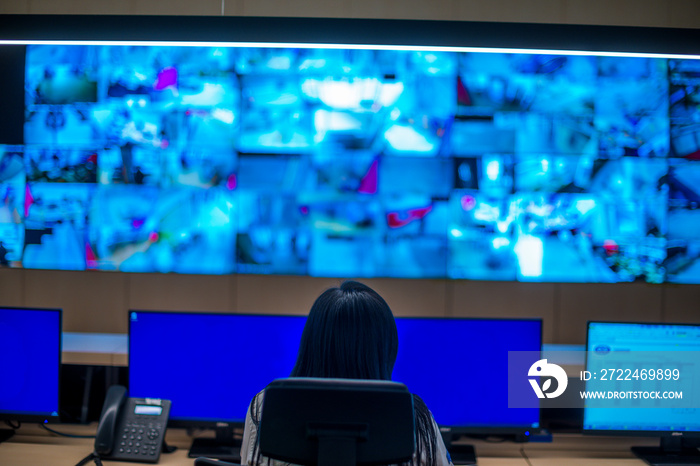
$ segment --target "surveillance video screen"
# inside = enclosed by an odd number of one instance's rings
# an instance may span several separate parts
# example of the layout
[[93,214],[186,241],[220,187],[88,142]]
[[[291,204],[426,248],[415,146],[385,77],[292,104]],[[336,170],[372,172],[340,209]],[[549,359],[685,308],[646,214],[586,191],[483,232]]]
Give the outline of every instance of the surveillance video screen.
[[213,274],[243,273],[324,276],[439,278],[549,282],[649,282],[700,283],[700,60],[656,57],[428,50],[310,46],[301,48],[274,44],[251,47],[231,43],[215,45],[27,45],[24,90],[25,100],[23,145],[0,145],[0,266],[46,269]]

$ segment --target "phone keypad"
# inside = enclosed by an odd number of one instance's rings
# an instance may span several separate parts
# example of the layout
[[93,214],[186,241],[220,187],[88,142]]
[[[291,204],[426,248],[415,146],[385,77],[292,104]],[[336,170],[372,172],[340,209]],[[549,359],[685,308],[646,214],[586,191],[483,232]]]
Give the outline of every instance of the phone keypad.
[[120,442],[118,446],[118,455],[121,457],[127,457],[130,459],[139,459],[145,461],[153,459],[159,455],[162,441],[162,427],[160,423],[146,422],[126,422],[123,426],[120,437]]

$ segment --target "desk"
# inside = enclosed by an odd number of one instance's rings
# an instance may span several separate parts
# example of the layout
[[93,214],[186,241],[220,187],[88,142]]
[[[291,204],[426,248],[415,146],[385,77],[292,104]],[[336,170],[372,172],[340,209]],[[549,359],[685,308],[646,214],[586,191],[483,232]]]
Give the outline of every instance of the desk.
[[538,458],[530,458],[530,462],[532,466],[561,466],[563,465],[570,466],[639,466],[648,464],[636,458],[626,459],[599,459],[581,458],[559,457],[557,458],[546,458],[542,459]]
[[[13,437],[0,444],[0,466],[73,466],[93,450],[94,439],[89,439],[61,437],[44,430],[36,425],[28,424],[23,424]],[[194,460],[186,456],[192,440],[183,429],[167,429],[166,440],[169,445],[178,446],[177,450],[171,454],[161,454],[159,465],[169,466],[184,465],[191,466]],[[51,425],[51,428],[61,432],[79,435],[94,435],[97,425],[94,423],[90,425]],[[146,463],[104,461],[105,466],[133,466]]]
[[[470,441],[476,448],[479,457],[478,461],[480,466],[528,466],[527,462],[522,455],[522,451],[526,454],[532,466],[589,466],[593,464],[597,466],[642,466],[646,463],[633,457],[629,449],[631,445],[657,445],[659,440],[646,438],[587,437],[573,434],[555,435],[553,443],[528,443],[524,444],[504,443],[490,443],[479,440]],[[93,440],[59,437],[44,430],[35,425],[29,424],[24,426],[9,440],[0,445],[0,466],[72,466],[92,451]],[[186,456],[192,440],[183,429],[169,428],[165,439],[169,445],[177,446],[178,450],[173,453],[161,455],[159,465],[168,466],[192,466],[194,460]],[[82,435],[95,434],[96,424],[90,425],[64,425],[52,426],[57,430],[67,433]],[[131,466],[144,463],[113,462],[105,462],[105,466]]]
[[[0,464],[4,466],[74,466],[81,459],[92,451],[93,440],[56,437],[46,431],[45,435],[36,428],[32,434],[25,434],[17,433],[14,437],[0,445]],[[192,466],[194,460],[186,456],[192,439],[182,429],[169,429],[166,440],[168,444],[178,446],[178,450],[170,454],[161,454],[159,465],[166,466]],[[479,465],[486,466],[528,466],[522,457],[515,458],[479,458]],[[105,461],[105,466],[133,466],[145,463],[137,463]],[[61,431],[76,433],[79,429],[63,427]]]

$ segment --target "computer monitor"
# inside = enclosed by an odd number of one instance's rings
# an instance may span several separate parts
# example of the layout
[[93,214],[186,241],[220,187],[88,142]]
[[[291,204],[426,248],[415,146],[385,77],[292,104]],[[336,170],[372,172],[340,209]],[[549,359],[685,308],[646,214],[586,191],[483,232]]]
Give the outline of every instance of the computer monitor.
[[[0,382],[0,420],[7,421],[34,422],[56,422],[59,418],[59,378],[61,358],[61,309],[37,309],[6,307],[0,307]],[[0,442],[12,435],[13,431],[0,432]]]
[[[253,396],[275,378],[287,377],[293,368],[305,320],[303,316],[261,315],[139,311],[130,311],[129,366],[129,388],[132,396],[167,398],[173,401],[169,425],[218,427],[218,444],[202,444],[208,442],[199,438],[191,454],[206,453],[236,459],[224,451],[227,431],[220,426],[241,425]],[[448,436],[468,433],[482,434],[521,435],[524,439],[530,430],[539,426],[539,408],[508,408],[507,385],[508,351],[541,351],[541,319],[523,319],[396,318],[400,347],[392,379],[406,384],[410,390],[423,398]],[[482,383],[475,383],[482,377],[488,377],[490,390],[484,391]]]
[[[539,408],[537,404],[530,408],[508,408],[508,351],[540,352],[542,340],[542,320],[536,319],[417,318],[396,318],[399,335],[399,351],[393,373],[393,380],[406,384],[410,391],[418,395],[425,401],[445,435],[448,444],[453,436],[464,434],[485,434],[517,436],[525,440],[532,429],[537,429],[540,423]],[[453,457],[460,453],[457,445],[448,445]],[[528,368],[524,367],[522,372],[526,374]]]
[[[585,434],[657,437],[661,438],[660,447],[632,447],[633,453],[651,464],[699,464],[700,458],[697,447],[700,443],[700,406],[697,401],[700,394],[700,356],[700,328],[700,324],[588,322],[586,369],[591,375],[585,386],[588,393],[599,392],[603,387],[606,391],[615,392],[625,391],[643,393],[651,387],[650,370],[654,373],[653,389],[663,393],[677,386],[674,382],[684,379],[683,387],[683,399],[667,408],[663,405],[670,400],[643,401],[647,398],[627,397],[613,401],[589,400],[584,403],[583,430]],[[609,380],[612,370],[617,371],[614,380]],[[661,379],[655,376],[661,370]]]
[[129,315],[129,396],[162,398],[172,400],[169,425],[176,426],[215,428],[219,437],[213,441],[197,439],[191,454],[208,455],[236,460],[236,445],[230,445],[233,427],[243,424],[250,401],[261,390],[274,379],[288,377],[295,363],[299,342],[306,317],[300,316],[198,313],[186,312],[160,312],[132,310]]

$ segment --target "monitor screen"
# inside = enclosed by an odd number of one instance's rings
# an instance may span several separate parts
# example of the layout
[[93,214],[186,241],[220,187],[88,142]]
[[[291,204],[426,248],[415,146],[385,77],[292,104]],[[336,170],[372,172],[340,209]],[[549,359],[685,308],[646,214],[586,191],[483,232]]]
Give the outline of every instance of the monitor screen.
[[301,334],[306,318],[301,316],[284,316],[131,311],[129,333],[129,396],[168,399],[172,401],[170,416],[173,425],[188,424],[210,425],[217,421],[237,423],[244,421],[249,404],[253,397],[275,378],[288,377],[295,363]]
[[[540,352],[542,336],[542,322],[537,320],[444,318],[396,318],[399,335],[399,351],[392,378],[407,385],[410,391],[420,396],[432,412],[437,424],[452,427],[453,431],[467,431],[480,432],[497,431],[501,433],[522,432],[539,426],[540,418],[537,403],[531,408],[508,408],[508,351]],[[522,372],[526,373],[528,368],[524,366]]]
[[[587,370],[594,374],[586,384],[586,389],[589,393],[605,386],[605,390],[643,390],[642,375],[645,381],[650,378],[640,372],[663,370],[664,377],[658,378],[653,388],[663,393],[676,385],[674,381],[685,379],[682,392],[683,398],[672,408],[663,407],[664,399],[649,404],[655,407],[640,407],[641,400],[634,399],[620,400],[614,405],[597,401],[598,406],[590,406],[595,402],[589,401],[584,404],[583,430],[598,433],[615,433],[658,436],[700,433],[700,405],[698,401],[700,392],[700,325],[593,322],[589,322],[587,345]],[[630,374],[620,373],[621,379],[601,381],[602,370],[616,369],[615,365],[601,362],[601,356],[617,354],[629,361]],[[635,352],[641,356],[634,357]]]
[[[298,316],[188,313],[172,312],[130,311],[129,388],[132,396],[165,398],[172,401],[170,419],[175,423],[211,423],[217,421],[242,422],[252,397],[274,379],[289,376],[296,360],[299,343],[306,317]],[[399,351],[392,379],[406,384],[410,390],[423,398],[440,424],[457,427],[525,429],[538,426],[539,409],[507,409],[507,351],[539,351],[541,343],[541,320],[508,320],[397,318]],[[484,394],[482,384],[474,382],[478,376],[489,377],[493,388]]]
[[[2,92],[25,97],[18,114],[21,137],[0,141],[1,260],[16,268],[225,274],[229,273],[607,283],[639,281],[700,284],[699,143],[700,60],[668,45],[663,53],[525,48],[528,37],[508,31],[497,41],[502,47],[474,46],[488,40],[466,34],[436,47],[419,43],[435,24],[411,23],[413,42],[394,44],[397,23],[376,23],[375,44],[347,40],[363,22],[344,22],[338,29],[349,34],[343,41],[331,42],[332,34],[307,37],[305,43],[245,41],[127,41],[112,31],[113,41],[18,41],[25,53],[5,68],[19,68],[23,78]],[[519,37],[505,47],[503,37]]]
[[59,420],[59,375],[61,359],[61,310],[13,308],[2,307],[0,313],[0,378],[0,419],[10,420],[50,422]]

